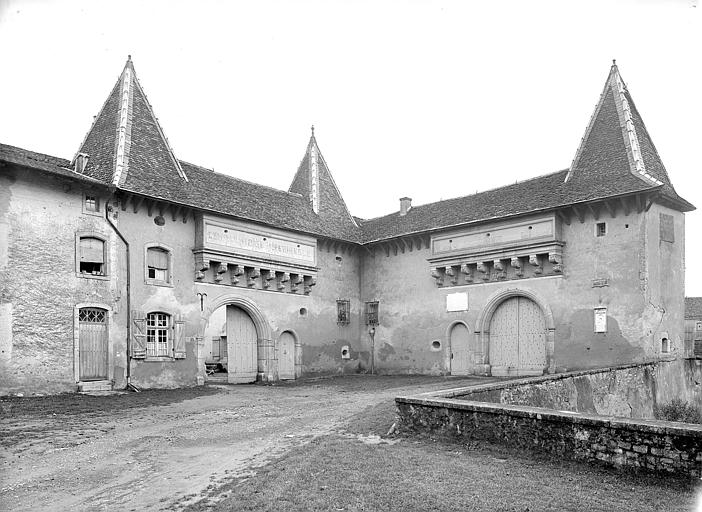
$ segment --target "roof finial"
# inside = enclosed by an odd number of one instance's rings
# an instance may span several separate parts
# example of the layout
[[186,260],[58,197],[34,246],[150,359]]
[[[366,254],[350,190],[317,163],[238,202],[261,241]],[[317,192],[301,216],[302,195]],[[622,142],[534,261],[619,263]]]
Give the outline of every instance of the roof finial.
[[612,60],[613,64],[611,65],[616,66],[616,59],[614,59]]
[[311,127],[311,134],[313,138],[314,136],[314,131],[315,129],[313,124]]
[[128,61],[131,61],[131,56],[132,55],[128,54]]

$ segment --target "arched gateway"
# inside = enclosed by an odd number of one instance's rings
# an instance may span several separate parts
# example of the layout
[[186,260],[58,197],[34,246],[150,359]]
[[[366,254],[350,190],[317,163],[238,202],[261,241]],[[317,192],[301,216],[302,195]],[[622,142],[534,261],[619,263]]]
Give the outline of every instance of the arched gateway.
[[550,309],[545,301],[533,291],[521,289],[507,289],[499,292],[491,297],[479,318],[476,327],[476,335],[480,337],[481,344],[485,353],[491,375],[496,376],[519,375],[538,375],[553,371],[553,360],[555,327]]
[[[211,315],[214,311],[223,306],[227,307],[226,320],[228,363],[228,382],[233,383],[255,382],[255,380],[270,381],[277,379],[277,364],[271,328],[266,318],[256,303],[250,299],[233,294],[226,294],[212,300],[208,307],[202,312],[199,336],[203,337]],[[204,368],[204,360],[199,362],[200,366]]]

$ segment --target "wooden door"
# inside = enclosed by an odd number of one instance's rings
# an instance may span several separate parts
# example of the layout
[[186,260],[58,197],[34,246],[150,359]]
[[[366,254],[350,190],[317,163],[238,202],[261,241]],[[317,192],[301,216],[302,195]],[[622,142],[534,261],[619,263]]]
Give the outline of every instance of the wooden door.
[[517,368],[519,360],[518,355],[518,315],[519,297],[514,297],[508,299],[501,303],[495,311],[490,324],[489,357],[493,375],[505,375],[512,369]]
[[295,379],[295,339],[291,332],[286,331],[281,334],[279,341],[278,361],[279,363],[279,379]]
[[470,350],[469,346],[470,338],[470,334],[466,326],[461,323],[454,325],[450,332],[450,343],[451,357],[450,370],[452,375],[469,375],[471,367],[470,360]]
[[227,306],[226,324],[227,340],[227,367],[229,383],[246,383],[255,382],[257,374],[257,334],[255,326],[251,318],[244,310],[234,306]]
[[518,320],[519,330],[519,362],[518,366],[520,374],[524,375],[537,374],[542,374],[546,366],[545,333],[545,323],[543,315],[539,306],[534,302],[524,297],[519,297],[519,316]]
[[493,315],[490,325],[489,352],[489,358],[491,366],[491,373],[496,376],[513,375],[536,375],[541,374],[546,366],[545,333],[545,322],[540,308],[536,303],[525,297],[513,297],[500,304]]
[[108,348],[107,325],[107,310],[96,308],[81,308],[79,312],[79,381],[108,380]]

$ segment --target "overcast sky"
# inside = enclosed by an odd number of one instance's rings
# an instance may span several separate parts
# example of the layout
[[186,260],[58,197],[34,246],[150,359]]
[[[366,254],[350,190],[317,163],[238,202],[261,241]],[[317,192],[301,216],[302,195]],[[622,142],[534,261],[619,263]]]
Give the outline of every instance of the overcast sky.
[[[131,54],[140,81],[178,158],[279,189],[287,189],[304,153],[312,124],[321,150],[352,214],[366,219],[399,210],[399,197],[411,196],[415,205],[485,190],[569,167],[597,101],[614,57],[679,194],[702,208],[699,149],[702,145],[702,14],[696,0],[592,2],[330,1],[185,2],[0,0],[0,142],[67,158],[73,156]],[[687,213],[686,295],[702,295],[702,213]]]

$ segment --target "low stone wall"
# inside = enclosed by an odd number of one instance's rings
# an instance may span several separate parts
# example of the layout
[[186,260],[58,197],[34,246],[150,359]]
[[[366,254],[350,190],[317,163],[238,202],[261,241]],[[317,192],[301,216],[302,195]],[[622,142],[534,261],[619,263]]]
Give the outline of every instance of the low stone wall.
[[[519,404],[500,403],[500,397],[538,397],[537,403],[552,403],[559,406],[569,394],[560,391],[568,389],[573,380],[590,373],[600,380],[610,369],[508,381],[469,388],[461,388],[396,399],[400,431],[419,432],[467,441],[487,442],[507,445],[514,448],[541,451],[575,459],[599,461],[612,465],[702,477],[702,426],[664,421],[607,416]],[[650,375],[658,371],[653,365],[640,365],[638,369],[632,366],[615,369],[625,371],[624,380],[633,375]],[[491,400],[497,403],[481,401]]]
[[525,379],[504,381],[500,383],[471,388],[463,391],[455,397],[474,401],[533,406],[559,410],[610,416],[654,419],[656,408],[668,403],[676,397],[695,405],[702,411],[702,361],[675,359],[625,365],[615,367],[572,372]]

